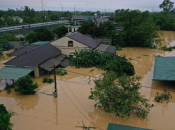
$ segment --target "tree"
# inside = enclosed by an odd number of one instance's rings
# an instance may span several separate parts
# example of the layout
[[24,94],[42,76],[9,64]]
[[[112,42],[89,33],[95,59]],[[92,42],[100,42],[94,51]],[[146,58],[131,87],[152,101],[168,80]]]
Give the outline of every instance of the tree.
[[65,25],[61,25],[57,27],[58,28],[53,29],[53,32],[59,36],[57,37],[61,37],[65,35],[66,35],[66,34],[68,31],[67,27],[63,26]]
[[33,31],[36,33],[36,38],[37,36],[38,41],[48,41],[53,40],[54,36],[53,36],[52,32],[44,27],[40,27],[42,28],[39,28]]
[[17,86],[17,88],[15,88],[15,92],[20,92],[22,94],[27,94],[28,95],[37,93],[35,92],[37,91],[33,91],[37,88],[38,88],[38,84],[33,82],[33,79],[28,75],[21,77],[17,80],[16,84]]
[[59,18],[57,14],[50,14],[50,19],[53,20],[58,20]]
[[117,35],[116,40],[117,45],[123,46],[124,47],[128,46],[135,47],[133,46],[142,47],[148,47],[152,46],[154,39],[154,38],[158,37],[158,35],[157,31],[159,28],[152,22],[152,18],[149,12],[148,11],[142,12],[141,12],[137,10],[131,10],[127,9],[120,19],[120,23],[119,23],[123,28],[123,30]]
[[104,76],[103,79],[95,80],[95,82],[96,86],[92,89],[91,90],[91,94],[89,97],[89,99],[97,101],[97,104],[96,102],[95,107],[101,108],[104,109],[105,112],[108,112],[114,114],[115,116],[122,117],[129,117],[133,114],[143,118],[145,118],[147,117],[150,110],[151,106],[148,102],[148,100],[141,95],[139,91],[140,87],[141,84],[138,82],[140,78],[140,77],[135,76],[131,77],[124,75],[120,77],[116,80],[117,76],[114,72],[110,72],[103,75]]
[[32,32],[27,33],[25,36],[25,41],[28,41],[30,44],[35,42],[38,41],[36,34],[37,33],[30,31]]
[[3,130],[13,130],[11,129],[13,125],[10,121],[10,118],[16,113],[12,112],[9,112],[7,111],[5,106],[2,104],[0,104],[0,129]]
[[27,33],[25,37],[25,41],[29,41],[27,42],[32,43],[39,41],[48,41],[53,40],[54,37],[51,31],[50,31],[44,27],[39,28],[37,29],[32,32]]
[[161,3],[163,4],[158,5],[160,6],[158,7],[162,9],[162,7],[164,12],[169,12],[173,11],[173,8],[174,2],[172,2],[169,0],[165,0]]

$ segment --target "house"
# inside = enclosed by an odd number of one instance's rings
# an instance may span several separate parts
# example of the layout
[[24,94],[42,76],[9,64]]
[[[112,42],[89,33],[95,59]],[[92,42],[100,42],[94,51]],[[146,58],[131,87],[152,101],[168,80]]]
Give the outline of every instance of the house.
[[86,49],[93,49],[97,48],[100,44],[100,42],[89,37],[78,32],[73,32],[75,33],[70,33],[64,37],[63,37],[52,42],[50,43],[61,50],[62,54],[64,54],[68,56],[69,56],[71,52],[75,52],[75,50],[79,50]]
[[18,16],[14,16],[11,18],[15,21],[19,21],[21,24],[23,21],[23,19]]
[[[36,77],[38,77],[46,71],[50,72],[51,71],[52,71],[55,65],[55,67],[61,64],[65,65],[63,67],[67,65],[66,56],[62,54],[60,50],[49,43],[41,45],[32,45],[34,44],[27,45],[13,53],[10,55],[14,55],[18,56],[6,62],[4,68],[0,69],[0,78],[7,79],[12,79],[16,80],[21,77],[30,73],[30,74],[34,73],[32,74]],[[64,60],[64,63],[61,62]]]
[[175,81],[175,57],[155,57],[155,61],[154,66],[153,76],[152,80],[155,81]]
[[81,23],[81,21],[86,21],[90,19],[90,20],[95,21],[95,17],[93,16],[81,16],[73,15],[71,21],[72,23],[73,21],[74,25],[80,25]]
[[[91,49],[95,50],[96,49],[103,53],[107,54],[111,54],[115,55],[116,54],[116,50],[115,46],[108,45],[104,45],[100,43],[100,41],[94,39],[86,35],[84,35],[78,32],[73,32],[75,33],[70,33],[64,37],[63,37],[52,42],[50,43],[61,50],[62,54],[64,54],[68,56],[71,55],[72,52],[78,51],[84,49]],[[114,51],[115,49],[115,53]]]
[[131,126],[124,125],[118,124],[109,123],[108,126],[107,130],[150,130],[152,129],[143,128]]

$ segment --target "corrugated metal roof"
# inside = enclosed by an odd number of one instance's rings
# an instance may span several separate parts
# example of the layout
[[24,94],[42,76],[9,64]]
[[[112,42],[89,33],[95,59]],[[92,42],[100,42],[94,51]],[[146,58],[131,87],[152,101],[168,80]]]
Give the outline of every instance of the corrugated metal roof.
[[89,47],[94,49],[101,44],[100,43],[100,42],[94,39],[82,34],[78,32],[74,32],[74,33],[69,34],[65,37],[68,37],[72,39],[85,45]]
[[21,67],[13,67],[7,66],[1,69],[0,70],[0,78],[5,79],[12,79],[17,80],[21,77],[27,75],[32,71],[34,70],[34,68],[30,68],[26,67],[27,68]]
[[114,46],[109,45],[107,49],[106,48],[105,53],[116,54],[116,47]]
[[105,52],[106,50],[106,49],[110,46],[105,44],[101,44],[94,50],[97,50],[101,52]]
[[49,43],[51,41],[41,41],[37,42],[31,44],[33,45],[43,45]]
[[25,66],[31,67],[35,67],[49,59],[61,53],[61,51],[60,50],[49,43],[50,44],[46,44],[33,49],[29,51],[27,51],[24,53],[9,61],[4,64],[7,65],[18,66],[25,67],[23,66],[27,67]]
[[57,66],[62,62],[62,60],[66,58],[66,55],[61,54],[53,58],[48,60],[40,65],[40,67],[48,71],[49,71],[53,70],[54,65]]
[[175,81],[175,57],[156,57],[155,60],[154,67],[153,76],[153,80],[157,80],[168,81]]
[[40,45],[36,45],[28,44],[23,47],[11,53],[10,55],[14,56],[18,56],[26,52],[27,51],[29,51],[39,46]]
[[109,123],[108,128],[107,130],[150,130],[152,129],[141,128],[137,127],[129,126],[124,125],[116,124]]
[[67,58],[63,60],[60,65],[61,66],[65,68],[68,66],[69,66],[69,58],[68,60]]

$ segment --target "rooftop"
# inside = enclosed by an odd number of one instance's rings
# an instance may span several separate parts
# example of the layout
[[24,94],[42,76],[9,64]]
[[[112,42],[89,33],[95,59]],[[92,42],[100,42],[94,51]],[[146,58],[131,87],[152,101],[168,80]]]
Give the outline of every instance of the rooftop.
[[155,80],[170,81],[175,81],[175,57],[155,57],[155,63],[154,65],[153,78],[151,79]]
[[39,46],[37,47],[28,51],[27,51],[13,59],[5,63],[5,65],[16,66],[27,67],[25,66],[30,67],[35,67],[49,59],[57,55],[61,54],[61,51],[49,43],[41,46]]
[[73,32],[75,33],[71,33],[65,36],[68,37],[72,39],[85,45],[93,49],[94,49],[100,45],[100,42],[88,36],[82,34],[78,32]]

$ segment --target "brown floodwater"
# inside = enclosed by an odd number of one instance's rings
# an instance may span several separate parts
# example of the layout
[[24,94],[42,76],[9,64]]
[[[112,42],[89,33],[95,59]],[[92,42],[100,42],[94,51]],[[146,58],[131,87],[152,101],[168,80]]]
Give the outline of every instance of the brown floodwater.
[[[90,88],[94,88],[94,84],[93,80],[100,78],[100,76],[104,71],[94,68],[82,68],[78,69],[74,67],[70,67],[66,68],[68,74],[64,76],[57,76],[57,93],[59,97],[55,98],[51,95],[54,90],[54,84],[43,84],[42,79],[47,75],[44,75],[39,78],[34,78],[34,81],[38,83],[39,87],[35,95],[23,95],[16,93],[12,90],[12,91],[9,95],[4,91],[0,92],[0,102],[6,106],[8,110],[11,110],[17,113],[16,115],[11,118],[11,121],[14,125],[13,130],[76,130],[82,130],[81,126],[85,125],[86,126],[97,127],[98,130],[106,130],[109,123],[114,123],[133,126],[153,129],[158,130],[175,130],[175,87],[175,82],[168,82],[158,81],[152,82],[153,69],[155,57],[156,55],[167,56],[175,56],[175,50],[168,52],[160,50],[159,47],[157,49],[141,48],[137,48],[125,48],[121,51],[116,51],[120,55],[126,55],[126,57],[134,66],[137,75],[141,76],[141,82],[143,86],[140,91],[142,95],[149,99],[151,104],[154,104],[154,106],[151,110],[147,118],[143,119],[135,116],[133,116],[129,119],[125,119],[116,117],[111,114],[107,113],[100,109],[94,107],[95,101],[89,100],[88,97],[90,94]],[[175,32],[167,31],[162,31],[161,40],[161,46],[167,45],[168,46],[175,46]],[[169,90],[172,95],[172,99],[167,103],[157,103],[153,100],[157,92],[162,92],[165,88]],[[3,87],[3,79],[0,87]],[[50,77],[54,77],[51,74]]]

